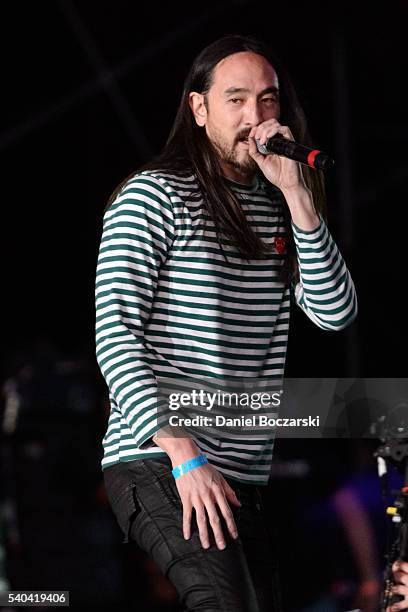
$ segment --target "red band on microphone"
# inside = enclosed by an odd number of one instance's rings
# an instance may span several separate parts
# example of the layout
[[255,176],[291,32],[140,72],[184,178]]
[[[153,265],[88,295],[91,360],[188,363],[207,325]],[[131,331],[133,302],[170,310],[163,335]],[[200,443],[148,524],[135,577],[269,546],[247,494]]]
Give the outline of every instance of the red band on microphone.
[[318,150],[313,150],[308,154],[307,161],[308,165],[314,168],[314,161],[316,157],[322,151]]

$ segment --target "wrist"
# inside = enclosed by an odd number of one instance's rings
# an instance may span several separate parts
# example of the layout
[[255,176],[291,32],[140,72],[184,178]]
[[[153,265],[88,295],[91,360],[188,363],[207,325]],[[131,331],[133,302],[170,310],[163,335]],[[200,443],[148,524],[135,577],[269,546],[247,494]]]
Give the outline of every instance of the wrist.
[[154,441],[160,448],[166,452],[170,459],[173,468],[178,465],[187,461],[200,454],[201,452],[196,443],[189,437],[182,438],[178,437],[173,438],[171,437],[159,437],[155,436]]
[[186,462],[199,455],[201,451],[200,450],[197,445],[193,444],[194,445],[187,445],[181,449],[175,450],[168,454],[172,464],[173,468]]
[[292,220],[296,227],[301,230],[312,231],[320,225],[320,219],[314,207],[312,193],[307,187],[301,185],[287,190],[281,190],[284,196],[290,211]]
[[180,464],[173,468],[172,473],[175,479],[183,475],[196,468],[200,467],[206,463],[208,463],[206,456],[202,454],[200,454]]

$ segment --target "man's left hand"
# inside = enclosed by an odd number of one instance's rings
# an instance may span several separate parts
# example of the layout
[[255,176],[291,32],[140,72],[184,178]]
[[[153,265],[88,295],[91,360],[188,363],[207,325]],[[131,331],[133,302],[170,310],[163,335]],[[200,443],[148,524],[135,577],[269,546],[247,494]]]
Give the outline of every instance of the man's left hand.
[[299,163],[284,157],[275,154],[263,155],[257,151],[256,140],[261,144],[265,144],[268,139],[279,133],[284,137],[293,141],[294,138],[288,126],[283,126],[275,119],[270,119],[252,128],[248,136],[249,146],[249,154],[256,162],[266,178],[269,181],[284,192],[285,191],[300,188],[305,188],[305,184]]

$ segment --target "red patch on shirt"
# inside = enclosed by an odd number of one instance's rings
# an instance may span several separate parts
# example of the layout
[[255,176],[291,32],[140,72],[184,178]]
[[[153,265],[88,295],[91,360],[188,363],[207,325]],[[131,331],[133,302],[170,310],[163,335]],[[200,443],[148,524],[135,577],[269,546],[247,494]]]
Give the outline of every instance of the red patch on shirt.
[[280,254],[281,254],[285,253],[286,249],[286,242],[285,238],[281,237],[277,237],[274,239],[274,243],[276,251]]

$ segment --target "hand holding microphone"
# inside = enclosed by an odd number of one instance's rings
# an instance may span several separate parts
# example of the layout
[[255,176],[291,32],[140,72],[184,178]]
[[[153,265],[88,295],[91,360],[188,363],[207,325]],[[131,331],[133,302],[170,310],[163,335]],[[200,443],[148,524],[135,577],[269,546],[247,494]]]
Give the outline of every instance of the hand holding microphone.
[[258,141],[256,142],[259,153],[266,155],[273,153],[296,161],[314,168],[325,170],[331,168],[334,164],[334,160],[320,150],[307,147],[296,142],[285,138],[280,133],[276,133],[273,137],[269,138],[265,144],[260,144]]
[[301,164],[306,164],[314,168],[323,166],[328,167],[333,161],[320,151],[306,147],[295,142],[289,126],[281,126],[277,119],[273,118],[252,127],[247,136],[249,144],[249,153],[265,176],[267,180],[279,188],[284,194],[307,189],[301,169]]

